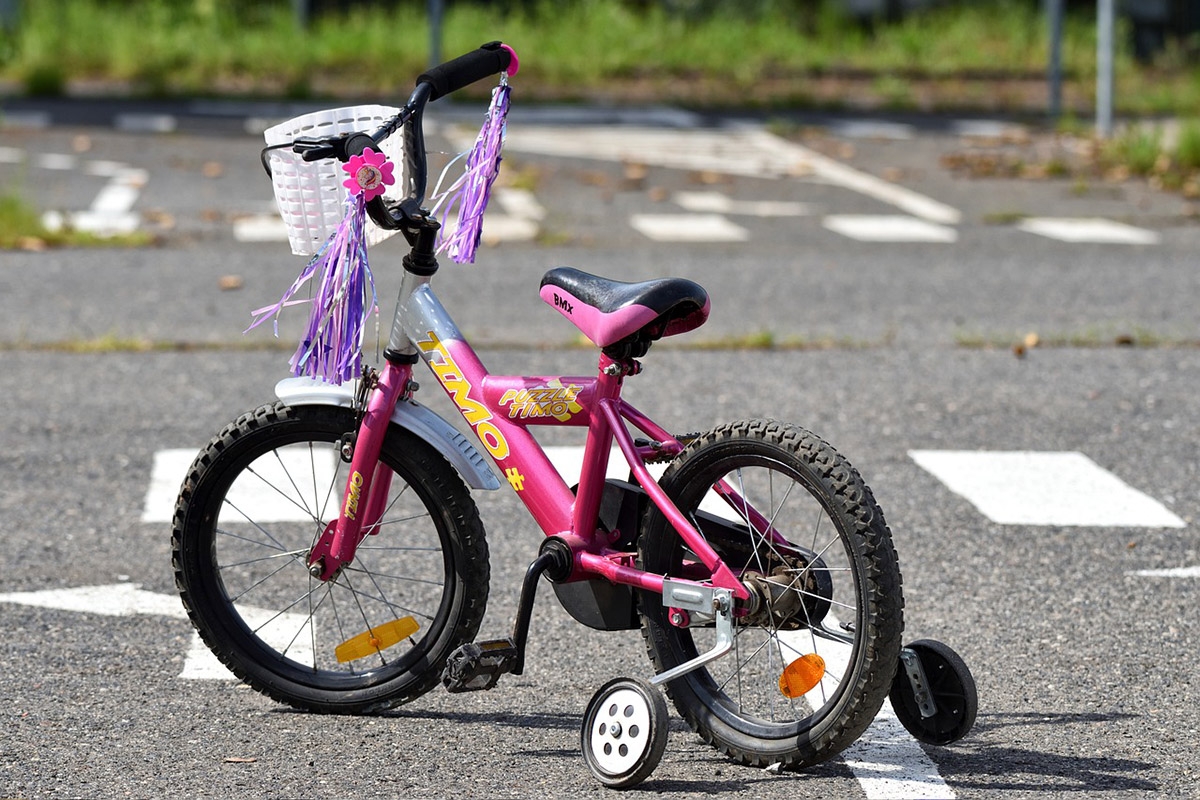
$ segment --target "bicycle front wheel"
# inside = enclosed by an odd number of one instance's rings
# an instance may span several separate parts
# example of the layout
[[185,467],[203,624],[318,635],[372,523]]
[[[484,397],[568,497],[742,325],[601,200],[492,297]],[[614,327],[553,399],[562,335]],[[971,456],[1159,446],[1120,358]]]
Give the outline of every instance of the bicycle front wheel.
[[183,485],[174,516],[173,563],[182,599],[202,638],[222,663],[247,684],[277,700],[313,712],[356,713],[384,709],[413,699],[437,685],[447,656],[462,643],[473,640],[485,612],[489,571],[483,527],[466,486],[442,456],[413,434],[394,427],[387,433],[375,481],[390,477],[390,490],[382,517],[363,540],[354,559],[334,580],[323,582],[310,576],[306,557],[331,520],[337,518],[350,471],[340,452],[357,427],[351,410],[322,406],[289,407],[279,403],[248,413],[222,431],[196,459]]
[[[753,594],[752,602],[742,605],[735,623],[733,651],[668,683],[668,692],[680,713],[707,743],[748,765],[808,766],[829,759],[857,739],[879,711],[896,673],[903,627],[901,577],[890,533],[873,496],[856,471],[829,445],[804,429],[768,421],[745,421],[721,426],[691,443],[663,474],[660,485]],[[642,595],[643,631],[652,661],[661,673],[712,649],[716,637],[712,619],[663,608],[661,597]],[[643,523],[640,552],[643,568],[652,573],[697,580],[706,573],[658,508],[651,506]]]

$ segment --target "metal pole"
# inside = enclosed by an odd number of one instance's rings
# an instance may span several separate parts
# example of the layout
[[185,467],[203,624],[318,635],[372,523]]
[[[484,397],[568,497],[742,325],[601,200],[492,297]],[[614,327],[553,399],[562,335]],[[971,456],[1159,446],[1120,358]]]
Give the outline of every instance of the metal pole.
[[308,27],[311,16],[311,0],[292,0],[294,16],[297,27],[303,30]]
[[428,0],[428,12],[430,23],[430,40],[429,51],[430,66],[436,66],[442,62],[441,52],[443,8],[443,0]]
[[1050,52],[1048,75],[1049,114],[1052,119],[1058,119],[1062,113],[1062,61],[1063,7],[1064,0],[1046,0],[1045,4],[1049,22]]
[[11,33],[16,31],[19,18],[19,0],[0,0],[0,30]]
[[1113,94],[1114,0],[1098,0],[1097,71],[1096,104],[1096,132],[1102,138],[1110,138],[1113,132]]

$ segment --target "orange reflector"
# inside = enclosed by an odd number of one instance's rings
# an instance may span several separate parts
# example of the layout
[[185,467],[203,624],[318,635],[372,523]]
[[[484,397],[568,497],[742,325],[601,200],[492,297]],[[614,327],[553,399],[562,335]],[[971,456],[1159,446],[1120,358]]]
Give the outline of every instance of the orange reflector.
[[335,648],[335,654],[338,662],[343,663],[366,657],[392,646],[416,633],[420,627],[413,617],[409,616],[379,625],[347,640]]
[[804,655],[790,663],[783,671],[779,679],[779,689],[786,697],[794,699],[802,696],[812,690],[821,680],[825,673],[825,663],[822,657],[814,653]]

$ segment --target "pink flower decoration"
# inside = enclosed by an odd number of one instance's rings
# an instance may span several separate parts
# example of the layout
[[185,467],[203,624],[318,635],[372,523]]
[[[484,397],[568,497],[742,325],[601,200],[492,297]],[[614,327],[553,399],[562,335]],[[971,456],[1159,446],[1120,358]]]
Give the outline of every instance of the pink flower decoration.
[[366,148],[362,155],[353,155],[343,167],[349,176],[342,184],[353,195],[362,194],[365,201],[370,201],[383,194],[386,186],[394,184],[394,163],[387,159],[386,154]]

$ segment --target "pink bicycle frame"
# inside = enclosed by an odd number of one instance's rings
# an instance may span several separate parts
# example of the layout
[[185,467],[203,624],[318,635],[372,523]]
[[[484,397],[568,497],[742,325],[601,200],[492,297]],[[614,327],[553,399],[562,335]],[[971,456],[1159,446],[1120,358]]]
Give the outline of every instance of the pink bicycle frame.
[[[750,593],[654,480],[644,464],[647,456],[676,453],[683,446],[670,434],[620,397],[626,366],[601,355],[597,377],[496,376],[489,373],[429,287],[429,278],[405,273],[388,351],[423,359],[545,535],[564,539],[575,556],[573,577],[599,576],[611,582],[662,594],[664,577],[635,568],[631,553],[611,549],[614,540],[597,523],[612,444],[617,444],[636,480],[711,574],[711,584],[745,600]],[[310,570],[324,581],[332,578],[352,560],[359,541],[374,530],[384,509],[389,486],[374,474],[393,408],[409,390],[412,364],[388,361],[370,394],[351,457],[350,472],[339,518],[331,523],[309,555]],[[528,429],[535,425],[588,427],[579,486],[574,494]],[[638,448],[626,425],[631,425],[657,443],[656,447]]]

